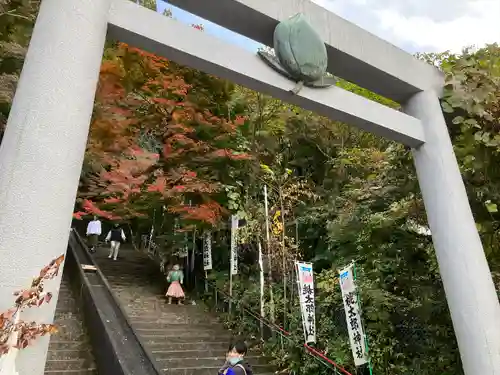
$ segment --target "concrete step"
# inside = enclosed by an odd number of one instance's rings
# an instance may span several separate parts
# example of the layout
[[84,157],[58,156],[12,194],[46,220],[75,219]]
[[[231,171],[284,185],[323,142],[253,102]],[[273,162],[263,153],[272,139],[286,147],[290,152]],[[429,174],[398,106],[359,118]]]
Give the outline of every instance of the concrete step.
[[[200,323],[208,324],[216,321],[215,317],[202,310],[202,306],[180,305],[175,304],[169,305],[164,301],[158,301],[155,305],[151,304],[145,305],[148,307],[141,306],[134,302],[134,304],[122,303],[122,306],[132,314],[146,313],[150,315],[157,314],[161,314],[167,316],[176,316],[180,318],[190,318],[205,319],[205,321],[200,321]],[[119,302],[122,302],[121,297]]]
[[221,327],[215,326],[212,324],[205,324],[201,323],[197,324],[170,323],[166,321],[138,321],[140,320],[132,322],[136,330],[145,331],[151,330],[160,331],[180,332],[191,331],[213,333],[224,331]]
[[141,270],[140,269],[139,274],[135,275],[127,271],[127,275],[115,275],[111,274],[112,271],[108,269],[109,270],[106,270],[109,274],[107,278],[109,282],[117,282],[122,283],[125,285],[130,284],[134,284],[138,283],[142,284],[146,284],[144,280],[143,273],[147,270]]
[[53,360],[48,360],[46,363],[46,368],[52,370],[64,371],[67,370],[91,370],[95,369],[95,365],[91,359],[85,358],[87,359],[75,359]]
[[[210,324],[217,321],[215,316],[213,316],[205,311],[204,305],[178,305],[176,304],[168,305],[166,301],[160,300],[156,305],[148,304],[146,308],[134,302],[133,304],[125,303],[121,305],[134,314],[141,313],[156,314],[160,313],[164,315],[176,316],[180,317],[191,318],[204,319],[204,321],[200,321],[200,323]],[[122,302],[121,297],[119,302]]]
[[[217,374],[222,364],[220,366],[212,367],[206,367],[202,368],[198,367],[187,367],[171,369],[169,368],[163,368],[164,373],[168,375],[210,375]],[[185,366],[189,366],[189,364],[185,364]]]
[[118,293],[113,293],[118,297],[122,298],[125,300],[129,299],[132,301],[130,302],[137,301],[151,302],[156,301],[166,301],[165,296],[164,294],[146,295],[142,295],[142,297],[140,293],[135,294],[131,292],[122,292]]
[[[182,368],[189,364],[190,367],[196,367],[200,368],[207,367],[219,367],[223,365],[225,361],[225,355],[223,355],[212,357],[205,356],[201,357],[188,357],[180,358],[162,357],[161,355],[157,355],[156,358],[157,362],[161,363],[162,368],[167,368],[171,369]],[[268,361],[263,358],[259,357],[249,357],[247,360],[250,365],[254,368],[259,368],[268,365]]]
[[165,351],[179,351],[188,350],[197,351],[214,350],[218,350],[227,351],[229,345],[229,341],[216,341],[210,340],[202,342],[175,342],[163,340],[153,341],[149,341],[143,340],[146,347],[147,346],[152,353],[157,354],[161,353]]
[[153,345],[158,345],[167,342],[178,344],[185,344],[201,342],[205,341],[218,342],[223,342],[228,345],[231,340],[231,336],[220,336],[214,337],[208,336],[202,337],[198,337],[191,335],[182,336],[176,335],[163,336],[161,335],[140,335],[140,338],[146,343]]
[[159,294],[163,291],[162,290],[158,290],[158,288],[151,288],[151,286],[144,286],[128,285],[130,286],[124,285],[118,285],[111,283],[110,284],[110,285],[112,289],[115,294],[126,293],[136,293],[140,294],[146,292],[146,294],[144,295]]
[[58,299],[56,307],[56,310],[59,311],[67,310],[69,311],[78,310],[80,307],[79,303],[77,303],[77,301],[73,299],[69,299],[65,298],[66,299]]
[[[227,350],[229,344],[225,343],[219,346],[208,348],[203,350],[184,348],[185,349],[177,348],[173,350],[168,350],[156,349],[151,351],[155,356],[155,358],[164,359],[176,359],[199,358],[216,358],[224,360]],[[262,362],[259,356],[259,352],[255,350],[249,349],[247,358],[248,358],[249,363],[260,363],[267,364],[269,361]]]
[[45,371],[45,375],[97,375],[97,373],[84,323],[78,299],[80,296],[72,291],[66,275],[64,274],[60,289],[56,308],[56,312],[54,322],[58,328],[58,332],[50,337],[49,347]]
[[60,291],[58,295],[58,301],[62,299],[69,299],[74,298],[74,295],[72,291]]
[[81,318],[81,314],[77,311],[71,311],[63,310],[57,311],[57,309],[54,317],[54,321],[65,320],[77,319],[77,320]]
[[228,342],[231,338],[231,335],[227,332],[211,332],[190,330],[186,331],[176,331],[160,330],[160,329],[155,331],[149,330],[137,330],[140,336],[146,339],[150,340],[154,340],[165,339],[163,340],[176,339],[193,340],[202,341],[211,339],[214,341],[222,341],[227,340]]
[[86,349],[60,349],[56,350],[48,350],[47,360],[64,360],[81,359],[90,358],[90,352]]
[[[207,322],[208,319],[198,318],[192,318],[188,316],[180,317],[173,317],[170,315],[158,313],[154,313],[142,314],[136,311],[132,313],[130,311],[126,311],[127,316],[131,319],[132,324],[140,319],[146,322],[154,322],[176,324],[198,324],[202,322]],[[214,325],[221,323],[214,322]]]
[[[226,330],[214,315],[207,312],[202,303],[195,306],[188,304],[183,306],[173,305],[168,305],[164,295],[166,286],[165,279],[158,271],[157,265],[151,263],[150,259],[130,250],[121,252],[122,258],[115,262],[110,262],[106,259],[98,258],[99,264],[134,328],[144,344],[158,362],[165,374],[180,375],[215,375],[224,362],[227,349],[232,336],[230,331]],[[268,365],[269,361],[261,357],[259,350],[249,350],[249,361],[255,368],[253,373],[258,374],[273,373],[273,368]]]
[[212,348],[204,350],[180,350],[154,350],[150,351],[155,355],[155,358],[164,359],[172,358],[172,359],[195,358],[222,358],[224,359],[228,345],[224,345],[216,348]]
[[153,295],[160,294],[162,291],[148,289],[144,288],[126,287],[117,287],[110,283],[111,289],[114,295],[121,298],[125,298],[133,296],[134,300],[136,299],[138,295]]
[[87,333],[85,331],[81,330],[78,331],[66,330],[62,327],[58,327],[59,331],[55,334],[58,340],[67,341],[86,341],[87,337]]
[[84,331],[85,327],[84,322],[80,319],[78,319],[79,317],[75,315],[70,316],[72,317],[66,317],[54,320],[55,323],[60,331],[66,331],[71,330],[75,331],[79,330],[80,331]]
[[165,302],[160,300],[154,301],[150,301],[142,303],[138,301],[132,301],[125,299],[122,297],[118,297],[123,307],[126,308],[132,312],[138,311],[139,312],[153,311],[162,312],[169,312],[164,308]]
[[130,291],[130,292],[143,290],[148,291],[148,295],[152,291],[157,290],[158,286],[150,283],[146,280],[137,281],[131,282],[127,282],[118,280],[110,279],[106,273],[104,273],[107,278],[109,283],[113,288],[123,292]]
[[72,292],[64,292],[61,294],[59,294],[57,302],[58,304],[61,303],[67,302],[70,303],[75,303],[76,301]]
[[89,346],[89,342],[85,341],[81,341],[61,340],[58,338],[56,333],[56,335],[52,336],[50,342],[49,346],[49,350],[53,351],[62,350],[84,350],[88,352]]
[[[153,287],[157,287],[157,285],[146,282],[150,280],[145,281],[144,278],[135,277],[134,275],[128,275],[128,278],[119,278],[112,274],[114,271],[106,270],[102,270],[106,277],[109,283],[123,286],[130,285],[136,285]],[[142,275],[146,275],[151,272],[144,270],[146,271],[142,271]]]
[[[216,374],[222,365],[222,362],[219,366],[213,367],[192,367],[188,365],[182,368],[164,368],[163,370],[165,374],[172,375],[212,375]],[[273,369],[269,367],[258,367],[256,368],[252,368],[254,374],[258,375],[272,373]]]
[[98,375],[98,373],[96,369],[91,369],[83,370],[85,369],[79,370],[54,370],[46,369],[44,373],[44,374],[49,375]]

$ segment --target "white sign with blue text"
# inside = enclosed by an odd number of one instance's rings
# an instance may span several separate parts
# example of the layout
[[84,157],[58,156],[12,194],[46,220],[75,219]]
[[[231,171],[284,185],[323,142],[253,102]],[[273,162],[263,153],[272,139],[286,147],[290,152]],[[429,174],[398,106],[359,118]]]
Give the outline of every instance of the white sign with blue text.
[[212,235],[211,231],[206,231],[204,232],[203,241],[203,261],[204,269],[205,271],[212,270]]
[[339,271],[339,279],[347,323],[349,337],[355,364],[357,366],[361,366],[368,362],[368,356],[366,348],[366,343],[362,325],[360,310],[354,275],[354,264],[352,264]]
[[306,344],[316,342],[316,331],[315,308],[314,280],[312,263],[296,262],[297,278],[301,311],[305,341]]
[[239,219],[237,215],[232,215],[231,220],[231,244],[230,267],[231,275],[238,275],[238,257],[237,240],[239,223]]

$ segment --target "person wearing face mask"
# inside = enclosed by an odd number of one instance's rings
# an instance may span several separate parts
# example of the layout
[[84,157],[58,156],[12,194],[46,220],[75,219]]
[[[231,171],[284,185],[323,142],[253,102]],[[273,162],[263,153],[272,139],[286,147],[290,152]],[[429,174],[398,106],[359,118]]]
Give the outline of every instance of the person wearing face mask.
[[246,344],[242,341],[236,341],[235,343],[230,345],[227,354],[225,363],[219,371],[218,374],[221,375],[254,375],[250,365],[245,362],[244,358],[247,352],[247,348]]
[[170,284],[167,290],[166,295],[168,299],[168,304],[171,304],[173,297],[177,299],[179,305],[182,304],[182,301],[185,297],[181,284],[183,284],[184,275],[180,268],[178,264],[174,264],[173,269],[167,274],[167,280]]

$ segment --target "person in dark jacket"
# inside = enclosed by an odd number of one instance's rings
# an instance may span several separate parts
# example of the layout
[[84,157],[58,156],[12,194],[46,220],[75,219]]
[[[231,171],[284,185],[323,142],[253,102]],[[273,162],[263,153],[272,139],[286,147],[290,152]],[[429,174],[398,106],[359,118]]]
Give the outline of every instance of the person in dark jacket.
[[106,242],[111,241],[110,253],[109,254],[108,258],[112,258],[117,261],[117,258],[121,243],[126,241],[126,238],[124,232],[118,223],[115,223],[113,228],[109,231],[106,237]]
[[218,374],[221,375],[254,375],[250,365],[246,362],[245,362],[244,358],[247,352],[247,348],[246,344],[242,341],[236,341],[235,343],[230,344],[227,354],[225,363],[219,371]]

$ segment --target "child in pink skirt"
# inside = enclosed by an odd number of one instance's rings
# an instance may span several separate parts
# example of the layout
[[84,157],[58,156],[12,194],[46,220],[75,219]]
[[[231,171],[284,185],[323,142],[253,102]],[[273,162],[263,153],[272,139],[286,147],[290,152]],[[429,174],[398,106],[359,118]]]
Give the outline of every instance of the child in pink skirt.
[[168,304],[172,304],[172,298],[176,298],[178,300],[178,304],[182,304],[182,301],[185,297],[181,284],[183,284],[183,280],[184,276],[178,264],[173,266],[173,270],[169,271],[167,276],[167,280],[170,284],[166,293],[166,297],[168,298]]

